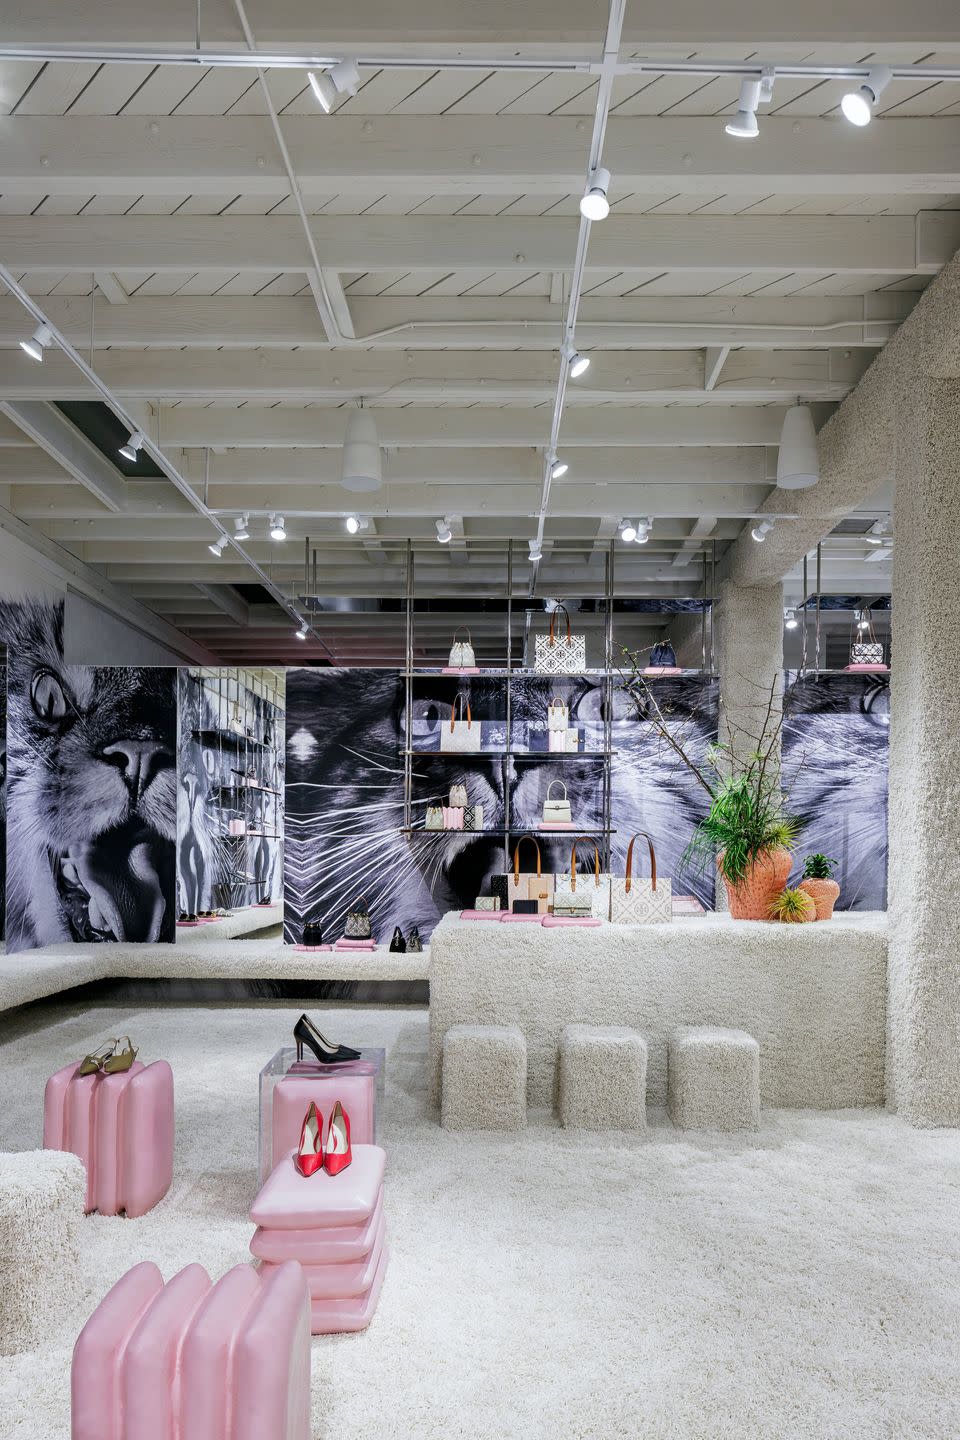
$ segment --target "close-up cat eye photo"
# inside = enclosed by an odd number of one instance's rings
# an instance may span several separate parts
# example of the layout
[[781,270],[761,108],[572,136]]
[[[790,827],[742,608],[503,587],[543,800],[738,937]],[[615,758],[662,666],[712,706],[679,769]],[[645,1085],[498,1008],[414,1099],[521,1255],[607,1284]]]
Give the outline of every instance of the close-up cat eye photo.
[[44,669],[37,672],[33,678],[30,691],[32,704],[38,718],[50,724],[60,723],[66,717],[68,710],[68,700],[64,684],[53,672]]

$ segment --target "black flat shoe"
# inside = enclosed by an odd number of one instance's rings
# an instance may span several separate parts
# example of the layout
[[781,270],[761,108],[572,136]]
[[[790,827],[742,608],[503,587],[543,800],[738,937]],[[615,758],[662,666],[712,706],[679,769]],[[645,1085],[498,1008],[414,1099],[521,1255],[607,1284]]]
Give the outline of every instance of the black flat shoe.
[[311,1051],[318,1061],[324,1064],[334,1064],[360,1059],[360,1052],[347,1046],[332,1044],[318,1030],[306,1014],[302,1014],[294,1028],[294,1036],[296,1043],[298,1061],[303,1059],[304,1045]]

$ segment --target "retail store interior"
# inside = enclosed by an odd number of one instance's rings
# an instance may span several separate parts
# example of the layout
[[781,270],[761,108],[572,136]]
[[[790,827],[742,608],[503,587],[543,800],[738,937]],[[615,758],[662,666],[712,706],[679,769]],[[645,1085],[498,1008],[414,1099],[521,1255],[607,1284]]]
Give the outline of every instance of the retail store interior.
[[684,0],[653,16],[632,0],[515,4],[174,0],[165,6],[33,0],[0,25],[0,1424],[0,1440],[473,1440],[493,1434],[525,1440],[955,1440],[960,1433],[960,916],[960,528],[960,18],[938,0],[806,7]]

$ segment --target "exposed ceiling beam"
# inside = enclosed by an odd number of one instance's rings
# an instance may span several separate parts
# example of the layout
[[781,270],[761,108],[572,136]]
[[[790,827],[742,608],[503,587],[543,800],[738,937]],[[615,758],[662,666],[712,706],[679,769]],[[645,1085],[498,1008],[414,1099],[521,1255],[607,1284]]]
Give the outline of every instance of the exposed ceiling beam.
[[[282,353],[197,351],[102,352],[97,355],[97,373],[110,388],[125,398],[339,401],[354,397],[373,399],[389,394],[398,400],[423,403],[435,400],[534,405],[553,398],[553,356],[538,352],[422,352],[413,365],[394,353],[321,352]],[[698,350],[607,352],[596,355],[587,376],[570,389],[570,406],[613,402],[623,404],[644,397],[657,403],[696,398],[718,403],[801,393],[807,399],[840,399],[860,377],[875,353],[871,348],[846,350],[736,351],[727,359],[722,385],[714,392],[703,392],[703,356]],[[89,397],[89,386],[67,358],[51,352],[40,367],[14,351],[0,352],[0,398],[57,399]]]
[[125,305],[128,301],[129,297],[122,284],[111,271],[94,271],[94,278],[96,285],[112,306]]
[[[841,122],[806,123],[798,133],[793,116],[764,115],[758,139],[750,146],[732,144],[715,118],[674,115],[610,118],[603,156],[615,179],[615,196],[668,194],[671,187],[686,194],[916,194],[950,193],[960,188],[960,117],[894,117],[853,136]],[[373,195],[400,187],[413,193],[555,196],[580,190],[584,138],[578,116],[389,115],[321,118],[296,114],[282,117],[283,135],[304,196]],[[252,195],[281,198],[287,191],[287,175],[265,116],[76,116],[16,116],[3,121],[5,195],[35,195],[42,166],[44,188],[53,195]],[[730,81],[731,102],[738,88]]]
[[[754,349],[832,347],[883,343],[916,303],[916,291],[886,291],[854,296],[774,299],[727,297],[687,297],[584,299],[578,321],[578,340],[586,349],[690,348],[723,344]],[[122,307],[107,303],[87,297],[50,295],[44,305],[51,318],[75,345],[89,346],[92,318],[95,347],[251,348],[268,346],[329,349],[313,300],[295,297],[135,297]],[[525,298],[353,298],[347,307],[346,296],[337,316],[342,329],[349,320],[361,344],[379,349],[433,348],[454,349],[502,348],[556,349],[558,311],[550,301]],[[0,300],[0,347],[15,347],[24,333],[23,309],[9,298]],[[337,292],[328,276],[330,296]]]
[[730,344],[725,344],[718,346],[706,347],[704,358],[704,391],[714,391],[730,352]]
[[[198,582],[195,588],[212,603],[214,607],[242,627],[248,626],[250,619],[250,606],[246,603],[232,586],[222,584]],[[286,628],[290,623],[285,615],[282,622]]]
[[[55,471],[59,474],[65,471],[112,511],[124,511],[127,501],[127,485],[121,474],[73,424],[52,405],[37,401],[0,401],[0,407],[5,415],[38,445],[54,464]],[[31,452],[0,451],[0,466],[13,457],[13,469],[19,468],[18,457],[26,458]]]
[[[785,411],[781,403],[756,405],[716,406],[610,406],[569,410],[564,420],[563,447],[648,446],[655,447],[777,445]],[[203,408],[179,406],[162,409],[150,429],[171,447],[342,447],[345,417],[341,408]],[[421,406],[404,408],[378,407],[375,416],[382,447],[438,447],[499,448],[503,446],[539,446],[542,442],[542,423],[537,414],[517,408],[501,408],[493,418],[486,408],[457,409]],[[818,425],[824,421],[831,407],[814,407]]]
[[[631,270],[686,270],[743,273],[751,271],[875,274],[935,273],[960,245],[960,212],[922,210],[918,215],[830,216],[750,216],[739,217],[611,215],[597,231],[590,253],[590,271]],[[307,272],[311,263],[300,222],[286,217],[82,216],[4,216],[1,260],[9,269],[33,272],[106,269],[165,271],[216,269]],[[509,270],[526,274],[567,268],[576,240],[575,204],[574,215],[550,218],[396,217],[373,214],[358,217],[312,218],[311,230],[325,265],[339,271],[468,269]]]

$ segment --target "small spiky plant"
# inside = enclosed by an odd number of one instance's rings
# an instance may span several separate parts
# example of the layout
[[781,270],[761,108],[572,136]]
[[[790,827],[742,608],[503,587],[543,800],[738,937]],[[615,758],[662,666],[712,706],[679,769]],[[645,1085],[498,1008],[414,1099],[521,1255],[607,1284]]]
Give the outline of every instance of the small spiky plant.
[[833,870],[838,862],[818,852],[806,856],[802,879],[829,880],[833,878]]
[[771,903],[769,909],[770,918],[785,923],[801,923],[816,920],[816,906],[812,897],[804,891],[798,888],[786,887]]

